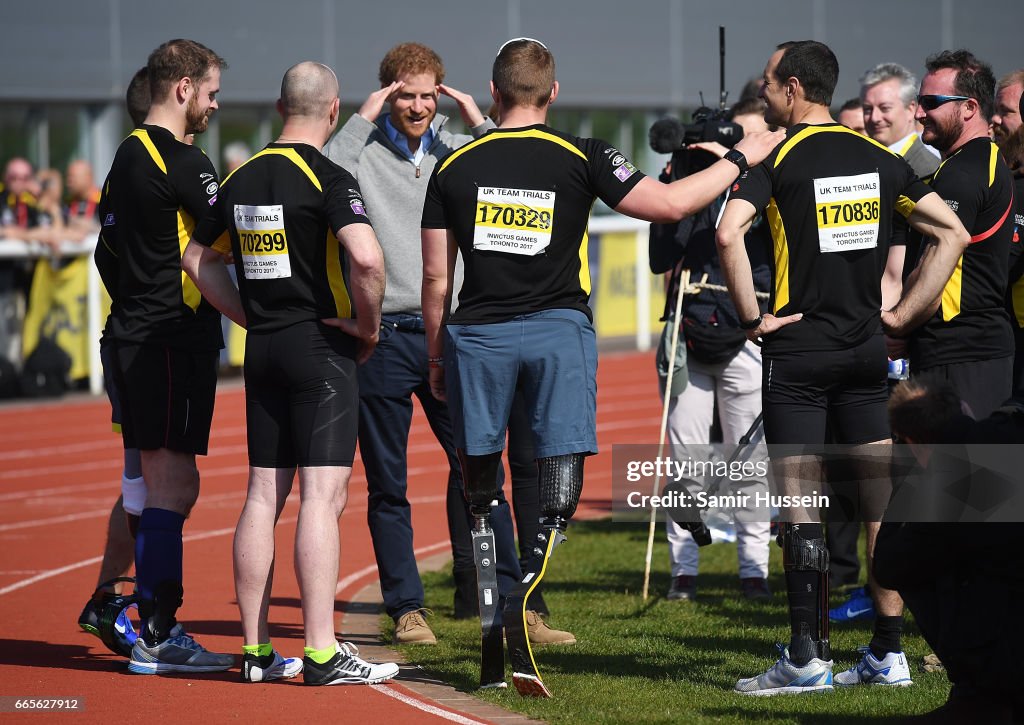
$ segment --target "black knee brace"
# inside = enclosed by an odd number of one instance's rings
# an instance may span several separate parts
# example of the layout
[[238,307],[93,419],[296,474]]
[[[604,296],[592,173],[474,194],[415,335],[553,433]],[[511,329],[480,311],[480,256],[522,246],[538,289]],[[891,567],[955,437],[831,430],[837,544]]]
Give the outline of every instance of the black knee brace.
[[457,451],[461,465],[466,497],[469,502],[474,513],[489,511],[492,502],[498,497],[500,490],[498,483],[498,470],[501,464],[501,452],[476,456],[466,454],[462,449]]
[[783,565],[785,571],[809,571],[828,572],[829,554],[823,538],[818,537],[809,539],[802,537],[800,530],[801,524],[786,524],[782,535],[783,553]]
[[585,456],[577,453],[538,459],[539,469],[540,505],[542,516],[546,519],[564,522],[571,518],[577,507],[583,486],[583,467]]

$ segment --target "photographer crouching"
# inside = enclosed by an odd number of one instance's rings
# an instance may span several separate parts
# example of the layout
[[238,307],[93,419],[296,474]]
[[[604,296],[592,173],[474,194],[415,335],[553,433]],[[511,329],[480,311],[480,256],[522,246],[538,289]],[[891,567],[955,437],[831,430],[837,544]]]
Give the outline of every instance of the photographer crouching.
[[[674,302],[687,275],[691,283],[683,298],[677,359],[686,358],[686,371],[680,370],[669,391],[664,391],[665,364],[659,363],[663,395],[669,395],[668,436],[676,459],[704,458],[712,439],[716,406],[723,445],[734,446],[753,428],[752,444],[763,443],[763,434],[756,422],[761,409],[761,357],[759,348],[746,338],[722,277],[715,239],[716,224],[728,192],[699,213],[676,224],[651,224],[650,255],[652,273],[667,273],[666,340],[673,329]],[[769,129],[763,118],[764,104],[756,97],[739,102],[725,120],[725,113],[704,108],[694,112],[694,122],[685,126],[672,119],[659,120],[650,130],[651,148],[662,153],[672,152],[672,158],[661,178],[665,183],[697,172],[725,156],[745,134]],[[740,584],[744,597],[763,600],[772,596],[767,581],[770,532],[766,515],[751,508],[735,510]],[[692,600],[697,596],[698,544],[710,541],[700,521],[678,523],[666,515],[672,579],[668,600]],[[770,238],[765,221],[759,218],[745,237],[757,291],[768,292],[770,282]],[[767,487],[764,478],[728,483],[739,500],[754,501],[754,493]],[[745,448],[737,460],[755,462],[765,459],[764,448]],[[683,484],[691,495],[703,487],[700,482],[687,481]],[[701,285],[721,286],[714,290]]]
[[[916,477],[918,487],[901,498],[898,490],[881,525],[874,556],[874,574],[880,585],[898,591],[928,644],[942,661],[952,686],[946,705],[913,721],[936,723],[984,722],[989,723],[1024,722],[1024,702],[1015,667],[1024,643],[1018,610],[1024,593],[1024,572],[1018,555],[1024,546],[1024,524],[1017,522],[980,522],[967,503],[973,499],[969,491],[985,489],[987,471],[971,459],[965,443],[985,446],[977,450],[982,457],[993,455],[993,443],[1017,447],[1024,442],[1024,400],[1014,397],[984,420],[976,421],[966,415],[959,396],[948,382],[926,377],[898,384],[889,400],[890,421],[896,442],[906,444],[919,466]],[[911,512],[920,520],[904,523],[887,520]],[[942,509],[935,506],[948,493],[955,494]]]

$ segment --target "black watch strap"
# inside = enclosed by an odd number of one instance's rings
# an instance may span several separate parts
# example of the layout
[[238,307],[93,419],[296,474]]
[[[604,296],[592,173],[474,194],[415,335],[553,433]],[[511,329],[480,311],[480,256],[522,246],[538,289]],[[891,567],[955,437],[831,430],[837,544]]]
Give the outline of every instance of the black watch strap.
[[740,151],[736,149],[730,149],[723,157],[724,159],[736,164],[739,168],[741,173],[744,173],[750,169],[745,155]]
[[746,331],[753,330],[760,326],[763,320],[763,315],[760,314],[754,319],[746,322],[742,321],[739,324],[739,328]]

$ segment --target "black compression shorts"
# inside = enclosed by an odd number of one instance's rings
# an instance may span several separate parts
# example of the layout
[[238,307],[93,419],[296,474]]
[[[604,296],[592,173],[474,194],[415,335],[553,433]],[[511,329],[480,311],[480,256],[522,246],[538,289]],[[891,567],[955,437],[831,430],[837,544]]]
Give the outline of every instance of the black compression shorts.
[[298,466],[351,466],[354,458],[358,415],[358,387],[355,361],[356,341],[338,329],[315,321],[308,321],[269,333],[251,333],[247,335],[244,364],[249,462],[251,466],[267,468],[292,468]]
[[155,345],[117,341],[116,346],[116,360],[115,384],[121,395],[122,431],[125,449],[153,450],[163,448],[180,452],[203,455],[207,452],[215,399],[219,350],[197,352]]
[[772,444],[821,444],[825,442],[826,421],[833,435],[831,443],[859,444],[890,439],[887,409],[887,355],[883,337],[879,333],[860,344],[845,350],[783,353],[764,357],[762,369],[762,394],[766,443]]

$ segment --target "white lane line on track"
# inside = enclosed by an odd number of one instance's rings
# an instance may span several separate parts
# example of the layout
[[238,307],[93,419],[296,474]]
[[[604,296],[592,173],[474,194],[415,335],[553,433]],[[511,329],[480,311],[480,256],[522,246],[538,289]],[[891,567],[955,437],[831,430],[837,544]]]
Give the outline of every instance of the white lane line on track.
[[387,685],[381,684],[377,685],[369,685],[370,688],[420,710],[428,713],[462,725],[487,725],[484,721],[474,719],[439,708],[398,691]]
[[[28,490],[11,492],[0,494],[0,501],[10,501],[34,498],[44,498],[51,495],[108,488],[112,491],[120,491],[119,480],[112,479],[102,482],[91,482],[79,485],[67,485],[42,489],[38,488]],[[248,465],[204,468],[200,472],[202,479],[206,479],[234,475],[248,475]],[[409,467],[407,473],[409,477],[436,473],[448,470],[448,465],[440,465]],[[365,483],[365,473],[360,469],[352,474],[350,481],[350,489],[353,483]],[[35,472],[31,471],[22,471],[21,477],[25,477]]]
[[[377,571],[377,566],[374,564],[363,568],[345,577],[338,582],[336,589],[336,596],[340,594],[351,585],[363,578]],[[414,556],[419,557],[426,554],[435,552],[450,546],[450,541],[443,541],[434,544],[419,548],[414,550]]]
[[[102,556],[97,556],[54,569],[46,570],[32,577],[15,582],[0,589],[1,596],[45,580],[98,563],[102,560]],[[190,534],[183,537],[185,543],[228,535],[234,533],[235,526]],[[446,496],[438,495],[426,497],[415,497],[409,500],[411,504],[420,503],[434,503],[446,501]],[[366,512],[366,506],[346,507],[346,512]],[[278,524],[286,524],[295,522],[298,517],[283,517]],[[433,544],[416,552],[438,549],[442,544]],[[377,570],[375,564],[371,570]]]
[[[83,519],[105,517],[109,516],[111,509],[108,507],[103,509],[99,509],[60,516],[4,524],[0,524],[0,532],[66,523]],[[212,494],[203,498],[204,502],[209,503],[235,499],[244,498],[244,492],[232,492],[221,494]]]

